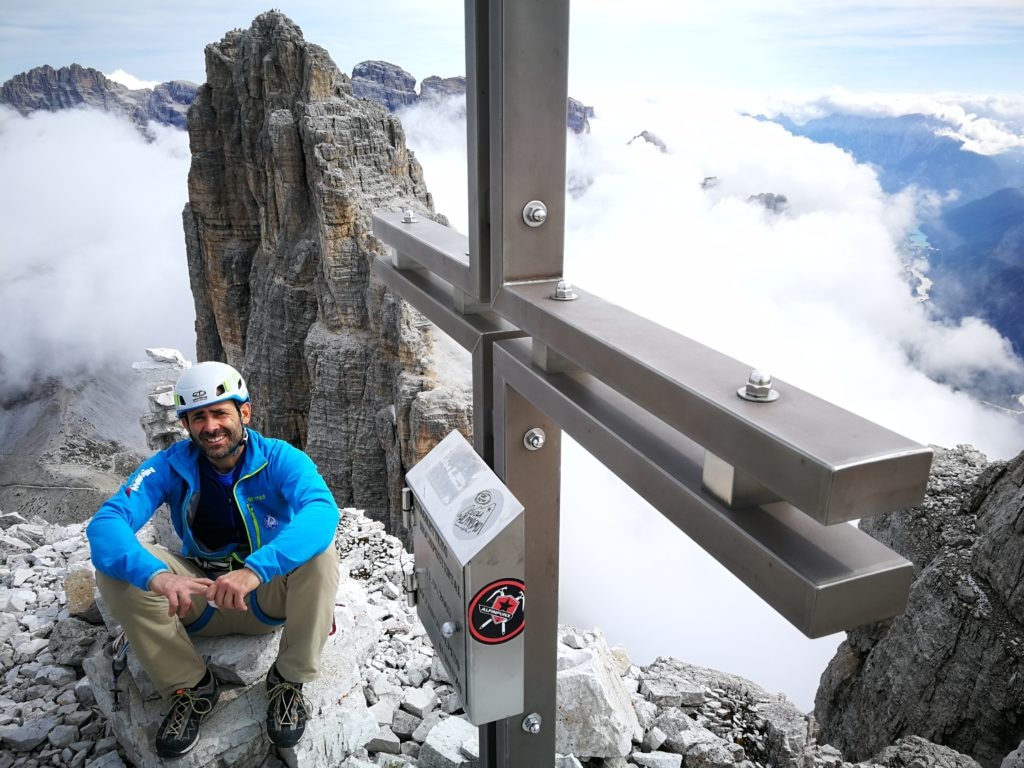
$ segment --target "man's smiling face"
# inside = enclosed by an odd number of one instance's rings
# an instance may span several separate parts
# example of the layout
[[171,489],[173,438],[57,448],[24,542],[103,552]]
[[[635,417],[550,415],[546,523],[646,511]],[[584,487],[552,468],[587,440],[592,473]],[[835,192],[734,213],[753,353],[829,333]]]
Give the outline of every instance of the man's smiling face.
[[223,471],[231,470],[240,456],[238,449],[242,443],[245,425],[249,423],[251,416],[251,407],[249,403],[239,405],[233,400],[229,400],[188,411],[182,418],[183,423],[193,441],[214,466]]

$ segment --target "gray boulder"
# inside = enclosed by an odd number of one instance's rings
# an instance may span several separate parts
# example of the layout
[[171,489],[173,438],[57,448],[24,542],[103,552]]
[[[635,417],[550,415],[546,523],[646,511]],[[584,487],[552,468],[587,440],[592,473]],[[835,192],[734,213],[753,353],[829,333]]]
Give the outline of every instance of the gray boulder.
[[571,754],[580,757],[619,757],[629,754],[634,736],[639,740],[643,735],[629,695],[616,671],[616,663],[602,635],[596,632],[586,634],[586,643],[578,643],[580,634],[569,629],[573,645],[585,645],[579,649],[559,642],[556,703],[556,751],[561,754]]

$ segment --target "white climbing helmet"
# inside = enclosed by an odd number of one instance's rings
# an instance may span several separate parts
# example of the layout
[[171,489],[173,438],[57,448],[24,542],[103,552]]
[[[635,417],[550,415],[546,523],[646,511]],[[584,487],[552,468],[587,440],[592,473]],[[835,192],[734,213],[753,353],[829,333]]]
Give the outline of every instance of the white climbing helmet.
[[239,405],[249,401],[249,393],[241,374],[233,367],[224,363],[211,361],[200,363],[192,367],[180,376],[175,386],[174,395],[177,416],[181,417],[188,411],[230,399],[237,401]]

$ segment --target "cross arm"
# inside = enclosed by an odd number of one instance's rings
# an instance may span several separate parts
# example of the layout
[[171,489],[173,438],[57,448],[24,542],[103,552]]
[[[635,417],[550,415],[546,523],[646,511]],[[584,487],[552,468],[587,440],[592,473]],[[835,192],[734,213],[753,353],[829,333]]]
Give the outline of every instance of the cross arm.
[[553,301],[553,282],[506,284],[495,299],[494,311],[579,368],[590,373],[633,402],[822,524],[829,525],[917,504],[924,495],[932,454],[931,450],[785,382],[774,382],[780,398],[773,403],[753,403],[737,397],[737,388],[746,383],[751,367],[577,287],[575,301]]
[[587,373],[542,373],[533,364],[529,340],[517,339],[495,344],[496,385],[507,384],[527,398],[677,526],[808,637],[819,637],[864,623],[886,619],[903,611],[913,574],[913,565],[852,525],[822,526],[784,501],[755,509],[729,510],[701,487],[703,448]]

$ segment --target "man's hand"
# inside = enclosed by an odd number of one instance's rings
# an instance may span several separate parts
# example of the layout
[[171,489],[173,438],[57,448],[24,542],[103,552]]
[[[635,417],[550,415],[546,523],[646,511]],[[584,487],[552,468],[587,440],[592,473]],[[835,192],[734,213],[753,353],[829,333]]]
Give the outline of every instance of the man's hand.
[[244,600],[246,595],[258,587],[261,582],[258,576],[252,571],[246,568],[242,568],[219,576],[207,590],[206,597],[208,601],[216,604],[218,608],[223,609],[248,610]]
[[184,618],[192,608],[192,595],[206,592],[214,582],[207,578],[197,578],[173,574],[167,570],[154,576],[149,585],[150,590],[165,597],[168,601],[168,615]]

